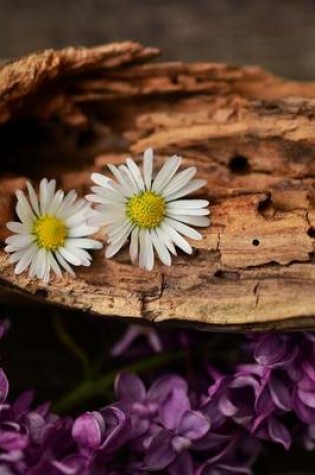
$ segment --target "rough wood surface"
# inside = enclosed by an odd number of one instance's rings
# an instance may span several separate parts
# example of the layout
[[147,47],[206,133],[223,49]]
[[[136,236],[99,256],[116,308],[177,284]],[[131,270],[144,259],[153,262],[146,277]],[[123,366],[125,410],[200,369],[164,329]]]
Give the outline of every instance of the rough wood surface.
[[95,261],[90,268],[79,269],[77,279],[53,280],[46,286],[23,275],[15,277],[4,252],[0,251],[0,286],[8,292],[28,293],[36,298],[102,315],[127,317],[155,322],[172,320],[224,329],[259,328],[298,328],[315,326],[315,187],[315,83],[300,83],[279,79],[256,67],[235,68],[220,64],[148,63],[158,50],[128,42],[89,49],[69,48],[59,52],[45,51],[6,65],[0,71],[0,240],[6,237],[5,222],[13,217],[15,189],[25,186],[26,177],[37,180],[43,176],[56,177],[64,189],[76,187],[84,194],[90,185],[89,175],[92,170],[103,171],[108,162],[121,163],[129,153],[138,159],[147,146],[155,148],[158,167],[173,152],[184,156],[184,166],[196,164],[200,176],[208,179],[208,189],[201,193],[211,201],[212,226],[203,231],[204,241],[192,243],[195,249],[193,256],[179,255],[170,269],[158,264],[151,274],[131,266],[126,248],[113,260],[105,260],[102,251],[95,253]]

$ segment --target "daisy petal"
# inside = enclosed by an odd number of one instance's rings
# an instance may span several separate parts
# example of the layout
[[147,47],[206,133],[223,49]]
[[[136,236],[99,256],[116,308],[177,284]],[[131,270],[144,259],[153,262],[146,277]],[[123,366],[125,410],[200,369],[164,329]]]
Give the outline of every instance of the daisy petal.
[[171,257],[169,252],[165,245],[162,243],[158,236],[156,232],[156,230],[152,230],[151,233],[151,238],[155,249],[162,263],[168,266],[172,265],[171,264]]
[[19,234],[17,235],[11,236],[7,238],[5,242],[10,245],[16,248],[16,250],[27,246],[31,243],[35,241],[35,237],[31,234]]
[[56,251],[55,256],[57,260],[63,269],[67,272],[73,277],[75,277],[75,273],[74,272],[70,266],[67,262],[63,257],[59,251]]
[[152,185],[152,191],[157,192],[155,193],[160,193],[161,191],[167,184],[175,174],[179,167],[181,162],[181,158],[176,156],[173,156],[167,160],[155,178]]
[[93,182],[102,187],[106,187],[111,180],[107,177],[104,175],[100,173],[92,173],[91,178]]
[[36,247],[34,246],[30,248],[25,252],[24,253],[19,260],[14,270],[15,274],[20,274],[26,270],[29,267],[36,252]]
[[17,206],[21,207],[21,209],[23,209],[26,216],[32,221],[36,219],[36,217],[33,210],[28,201],[23,191],[19,190],[17,190],[16,193],[16,195],[18,202]]
[[133,176],[136,183],[140,191],[145,191],[145,185],[139,169],[135,162],[130,158],[127,158],[126,161],[128,167]]
[[140,190],[139,190],[137,182],[134,178],[128,167],[125,165],[121,165],[119,168],[122,173],[123,173],[126,180],[127,180],[130,187],[133,191],[134,195],[135,194],[139,193]]
[[210,203],[206,200],[190,199],[192,200],[179,200],[172,202],[168,203],[167,208],[168,209],[174,210],[179,209],[184,209],[191,210],[191,209],[195,210],[195,209],[207,207]]
[[102,243],[96,240],[85,238],[71,238],[66,241],[67,245],[70,244],[68,245],[75,248],[90,249],[100,249],[104,246],[103,245]]
[[61,278],[62,276],[62,272],[59,265],[56,260],[52,253],[50,252],[49,251],[48,256],[49,262],[51,267],[55,274],[56,274],[57,278]]
[[187,195],[196,191],[207,184],[207,181],[202,179],[194,179],[190,181],[190,182],[183,186],[173,193],[169,194],[166,198],[166,202],[172,201]]
[[87,236],[93,234],[97,231],[97,228],[90,226],[85,223],[84,223],[77,226],[70,228],[68,234],[69,237],[76,237]]
[[177,247],[178,247],[188,254],[192,254],[192,249],[189,243],[173,228],[169,225],[167,223],[163,222],[161,225],[162,230],[164,230],[170,237]]
[[138,257],[139,241],[139,230],[138,228],[134,228],[131,234],[130,251],[130,255],[132,263],[135,263]]
[[130,222],[127,227],[120,233],[115,235],[116,236],[111,239],[108,239],[108,243],[113,246],[117,243],[118,243],[122,242],[124,244],[128,239],[133,229],[133,226]]
[[145,185],[147,190],[151,189],[152,176],[153,162],[153,150],[150,148],[145,150],[144,155],[143,167],[144,179]]
[[164,222],[173,228],[180,233],[189,238],[196,240],[201,240],[202,236],[199,232],[183,223],[180,222],[173,219],[167,218],[166,218]]
[[126,242],[127,241],[127,237],[123,236],[121,238],[114,243],[109,245],[106,250],[105,255],[107,258],[111,258],[112,257],[119,252],[119,251]]
[[161,243],[163,243],[166,248],[175,256],[177,255],[177,253],[174,245],[169,235],[164,231],[160,228],[156,228],[155,230],[159,239]]
[[185,215],[202,216],[206,216],[210,213],[208,209],[201,208],[197,209],[178,208],[178,209],[172,208],[174,209],[169,209],[168,206],[166,211],[168,216],[176,216]]
[[173,177],[168,184],[163,190],[163,196],[166,197],[173,193],[174,193],[187,184],[192,178],[196,173],[197,171],[196,167],[191,167],[185,170],[184,170]]
[[59,250],[60,253],[65,260],[71,264],[75,266],[77,266],[81,265],[81,261],[73,251],[65,247],[61,247]]
[[149,230],[145,230],[145,263],[144,267],[149,271],[153,270],[154,262],[154,255],[151,234]]
[[32,185],[28,180],[26,183],[26,184],[28,191],[29,196],[31,204],[35,214],[38,215],[39,215],[40,211],[39,210],[38,198],[37,197],[34,189]]
[[26,225],[19,222],[8,222],[6,225],[7,228],[11,231],[15,233],[21,234],[28,233],[29,231],[29,227],[26,226]]
[[58,190],[55,194],[51,202],[51,203],[48,204],[47,209],[47,213],[50,214],[56,214],[62,202],[64,197],[64,193],[62,190]]
[[108,167],[122,187],[127,197],[131,197],[134,192],[133,186],[130,183],[126,178],[126,176],[115,166],[111,164],[108,164]]
[[145,235],[146,231],[143,229],[141,229],[139,233],[139,267],[141,268],[145,268],[145,264],[146,246],[146,242]]
[[199,227],[206,227],[210,225],[210,219],[204,216],[181,215],[180,215],[179,220],[184,223],[193,225]]

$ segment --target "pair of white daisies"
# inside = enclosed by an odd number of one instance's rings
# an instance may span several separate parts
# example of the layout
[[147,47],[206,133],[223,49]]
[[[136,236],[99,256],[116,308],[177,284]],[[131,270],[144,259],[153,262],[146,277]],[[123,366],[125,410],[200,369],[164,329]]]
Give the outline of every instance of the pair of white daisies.
[[[27,182],[28,198],[21,189],[16,192],[17,199],[16,212],[20,221],[7,223],[7,228],[15,234],[6,239],[6,252],[10,253],[10,262],[15,264],[15,273],[19,274],[29,269],[29,277],[41,279],[47,284],[52,271],[60,278],[63,270],[74,276],[72,266],[90,266],[92,258],[88,250],[102,248],[102,243],[88,237],[98,231],[101,226],[106,226],[107,240],[108,245],[105,255],[110,258],[119,252],[130,237],[130,256],[133,263],[139,260],[139,266],[149,271],[153,269],[155,252],[165,265],[171,266],[171,254],[176,255],[175,245],[189,255],[193,250],[185,237],[195,240],[202,240],[202,235],[190,226],[202,227],[210,225],[207,200],[195,199],[186,200],[181,198],[197,190],[206,184],[205,180],[193,178],[197,169],[192,167],[177,173],[182,159],[176,155],[167,160],[157,175],[153,178],[153,149],[147,149],[144,154],[142,173],[132,158],[127,158],[125,166],[108,165],[116,180],[98,173],[92,174],[91,178],[96,185],[91,188],[92,194],[87,195],[85,199],[79,199],[74,190],[66,194],[61,190],[56,190],[56,181],[43,178],[40,183],[38,198],[31,184]],[[89,202],[97,204],[93,209]]]

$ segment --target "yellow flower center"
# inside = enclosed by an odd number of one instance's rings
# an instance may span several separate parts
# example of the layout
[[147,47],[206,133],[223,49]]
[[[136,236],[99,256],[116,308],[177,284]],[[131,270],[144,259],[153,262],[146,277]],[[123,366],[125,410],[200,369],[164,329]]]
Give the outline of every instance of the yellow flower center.
[[68,230],[64,222],[52,215],[44,215],[37,219],[33,226],[33,233],[36,237],[38,245],[43,248],[50,251],[55,250],[63,246],[65,242],[67,235]]
[[128,200],[127,205],[127,215],[131,220],[135,224],[139,227],[149,229],[157,227],[163,219],[165,208],[165,202],[164,198],[151,191],[145,191],[138,195],[133,196]]

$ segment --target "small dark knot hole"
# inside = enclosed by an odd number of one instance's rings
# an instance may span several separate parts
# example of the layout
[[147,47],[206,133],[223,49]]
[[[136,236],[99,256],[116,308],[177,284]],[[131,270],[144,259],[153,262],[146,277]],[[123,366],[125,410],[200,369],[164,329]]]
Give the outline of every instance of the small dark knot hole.
[[252,244],[252,245],[257,247],[258,245],[259,247],[260,241],[257,239],[253,239]]
[[249,174],[251,170],[249,162],[247,158],[243,156],[239,155],[233,157],[230,161],[229,166],[232,173],[242,175]]
[[311,228],[313,227],[309,228],[308,232],[307,233],[309,237],[314,238],[315,238],[315,228]]

